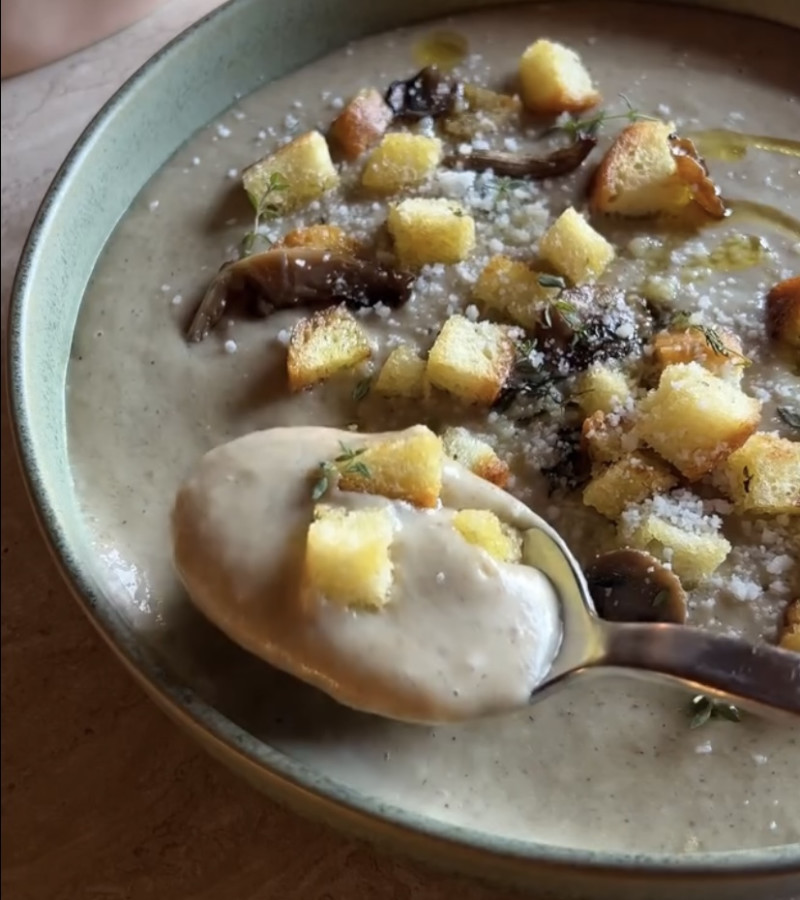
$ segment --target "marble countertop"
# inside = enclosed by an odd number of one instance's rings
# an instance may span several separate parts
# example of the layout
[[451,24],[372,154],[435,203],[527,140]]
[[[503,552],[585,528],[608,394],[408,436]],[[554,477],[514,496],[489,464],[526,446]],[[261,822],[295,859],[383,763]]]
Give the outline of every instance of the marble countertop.
[[[400,861],[284,811],[237,779],[188,740],[147,699],[104,646],[69,595],[47,553],[23,491],[11,444],[6,397],[2,396],[2,886],[14,900],[140,900],[223,900],[349,900],[353,898],[404,900],[503,900],[507,895]],[[57,167],[84,125],[127,76],[176,33],[217,4],[218,0],[172,0],[145,21],[61,62],[2,83],[2,300],[3,348],[10,288],[19,253],[37,207]]]

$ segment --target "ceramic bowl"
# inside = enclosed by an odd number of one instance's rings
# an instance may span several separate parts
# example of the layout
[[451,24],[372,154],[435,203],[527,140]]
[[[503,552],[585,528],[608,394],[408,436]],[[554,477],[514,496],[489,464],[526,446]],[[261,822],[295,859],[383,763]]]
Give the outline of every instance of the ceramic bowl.
[[[176,678],[151,651],[141,632],[119,613],[92,560],[74,490],[66,447],[65,377],[75,323],[84,290],[103,245],[141,188],[188,136],[223,112],[236,97],[353,39],[381,30],[488,4],[483,0],[406,0],[401,5],[358,0],[236,0],[207,16],[156,55],[111,99],[86,130],[59,171],[36,218],[16,275],[10,316],[9,381],[18,448],[38,518],[65,577],[89,618],[151,697],[213,755],[277,799],[299,811],[395,849],[467,874],[536,889],[537,897],[670,900],[678,895],[748,900],[800,896],[800,851],[795,847],[681,856],[600,852],[528,843],[438,822],[355,793],[253,736],[205,698],[190,679]],[[794,0],[706,0],[705,6],[757,15],[800,28],[800,5]]]

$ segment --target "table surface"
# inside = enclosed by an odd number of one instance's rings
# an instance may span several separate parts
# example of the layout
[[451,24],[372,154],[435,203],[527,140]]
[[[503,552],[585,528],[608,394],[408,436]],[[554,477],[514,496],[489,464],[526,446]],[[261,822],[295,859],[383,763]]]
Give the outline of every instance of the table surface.
[[[282,810],[236,778],[187,739],[150,702],[104,646],[69,595],[44,546],[27,501],[13,453],[5,392],[2,399],[2,886],[14,900],[137,900],[141,898],[239,900],[348,900],[354,898],[501,900],[505,895],[401,861]],[[218,0],[173,0],[149,18],[106,41],[56,64],[2,83],[2,319],[4,351],[9,293],[18,256],[36,209],[56,168],[85,124],[124,79],[175,34],[217,4]]]

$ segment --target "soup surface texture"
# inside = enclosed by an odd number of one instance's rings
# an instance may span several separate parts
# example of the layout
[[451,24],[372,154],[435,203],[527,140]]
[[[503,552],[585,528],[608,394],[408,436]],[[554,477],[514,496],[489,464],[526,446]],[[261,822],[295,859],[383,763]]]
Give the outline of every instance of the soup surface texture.
[[[800,843],[800,798],[797,790],[798,730],[745,716],[739,723],[716,719],[691,729],[685,691],[610,675],[580,678],[542,704],[487,720],[433,728],[401,724],[354,712],[242,651],[208,623],[189,602],[173,568],[169,515],[179,486],[207,450],[265,427],[311,425],[379,432],[424,423],[432,429],[463,425],[485,437],[511,468],[508,490],[558,529],[583,563],[615,544],[615,525],[582,502],[581,491],[553,491],[544,473],[564,455],[556,413],[519,406],[491,413],[439,393],[428,402],[392,402],[357,387],[400,342],[426,354],[448,315],[482,316],[473,299],[474,284],[491,255],[526,256],[560,213],[571,204],[583,210],[588,173],[623,126],[628,108],[672,123],[684,135],[694,134],[732,215],[691,231],[668,230],[651,220],[596,222],[618,252],[600,281],[667,299],[672,308],[736,333],[749,360],[741,388],[762,402],[760,430],[798,438],[779,410],[798,406],[798,375],[790,360],[767,340],[763,299],[772,285],[797,273],[800,262],[800,160],[787,143],[770,148],[735,134],[796,138],[800,133],[796,32],[754,20],[655,4],[572,2],[485,11],[365,39],[261,89],[193,137],[148,184],[112,237],[98,264],[79,315],[67,383],[69,443],[76,484],[102,582],[164,667],[253,734],[354,790],[433,818],[525,840],[598,849],[689,852]],[[203,343],[187,344],[183,334],[198,299],[224,259],[234,259],[254,216],[238,178],[243,168],[309,128],[323,131],[356,91],[413,75],[430,51],[430,34],[444,31],[467,40],[468,51],[452,75],[497,90],[507,89],[524,47],[543,36],[577,50],[604,97],[602,108],[623,118],[604,121],[590,165],[562,178],[533,182],[440,169],[412,194],[455,199],[476,220],[476,248],[460,264],[423,266],[408,304],[397,310],[380,307],[357,316],[373,347],[371,364],[294,395],[286,387],[286,347],[292,327],[308,311],[280,309],[262,321],[227,316]],[[800,592],[798,517],[731,515],[730,504],[701,492],[680,506],[688,528],[720,527],[733,548],[715,574],[689,591],[688,624],[774,641],[783,610]],[[341,165],[342,186],[295,213],[262,223],[266,240],[276,240],[293,227],[324,221],[363,239],[374,235],[387,217],[387,200],[356,191],[364,159]],[[488,145],[510,152],[553,144],[564,137],[539,138],[545,123],[534,120],[515,132],[488,135]],[[261,537],[266,547],[286,532],[278,516]]]

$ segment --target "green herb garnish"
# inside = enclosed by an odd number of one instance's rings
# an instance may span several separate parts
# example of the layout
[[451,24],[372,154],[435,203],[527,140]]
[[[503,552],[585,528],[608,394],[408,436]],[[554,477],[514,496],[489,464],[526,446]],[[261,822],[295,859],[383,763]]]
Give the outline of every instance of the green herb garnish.
[[654,596],[651,602],[652,607],[657,609],[662,606],[668,599],[670,595],[668,589],[662,589]]
[[594,136],[598,134],[606,122],[616,120],[626,120],[631,123],[642,120],[653,121],[660,121],[655,117],[640,113],[632,104],[625,94],[619,94],[627,109],[623,112],[617,113],[601,110],[594,115],[584,119],[577,119],[573,118],[562,124],[555,126],[555,130],[563,130],[573,138],[577,138],[582,135],[587,136]]
[[371,387],[372,378],[369,376],[358,381],[353,390],[352,395],[354,401],[359,402],[365,398],[369,392]]
[[275,199],[275,195],[288,189],[289,185],[284,176],[277,172],[273,172],[269,177],[267,184],[255,208],[253,228],[243,236],[240,246],[240,259],[252,254],[257,241],[266,241],[266,237],[259,230],[263,221],[276,218],[282,209]]
[[706,343],[715,355],[738,359],[744,365],[751,365],[750,359],[725,345],[718,330],[711,326],[691,322],[688,315],[682,312],[675,315],[672,321],[672,327],[680,329],[696,331],[702,335]]
[[794,411],[786,407],[780,407],[776,410],[779,416],[791,429],[800,430],[800,412]]
[[713,699],[703,694],[692,697],[688,709],[690,720],[689,727],[693,730],[704,725],[712,719],[721,719],[732,722],[740,722],[742,718],[741,711],[735,706],[726,702]]
[[365,478],[370,478],[370,471],[368,466],[358,458],[365,452],[366,448],[354,449],[339,441],[341,453],[332,460],[321,462],[318,467],[318,476],[313,485],[311,495],[313,500],[318,501],[328,491],[332,484],[337,482],[340,475],[344,473],[353,473]]
[[541,287],[558,289],[561,294],[566,288],[566,282],[563,277],[546,273],[543,273],[538,276],[538,283]]

